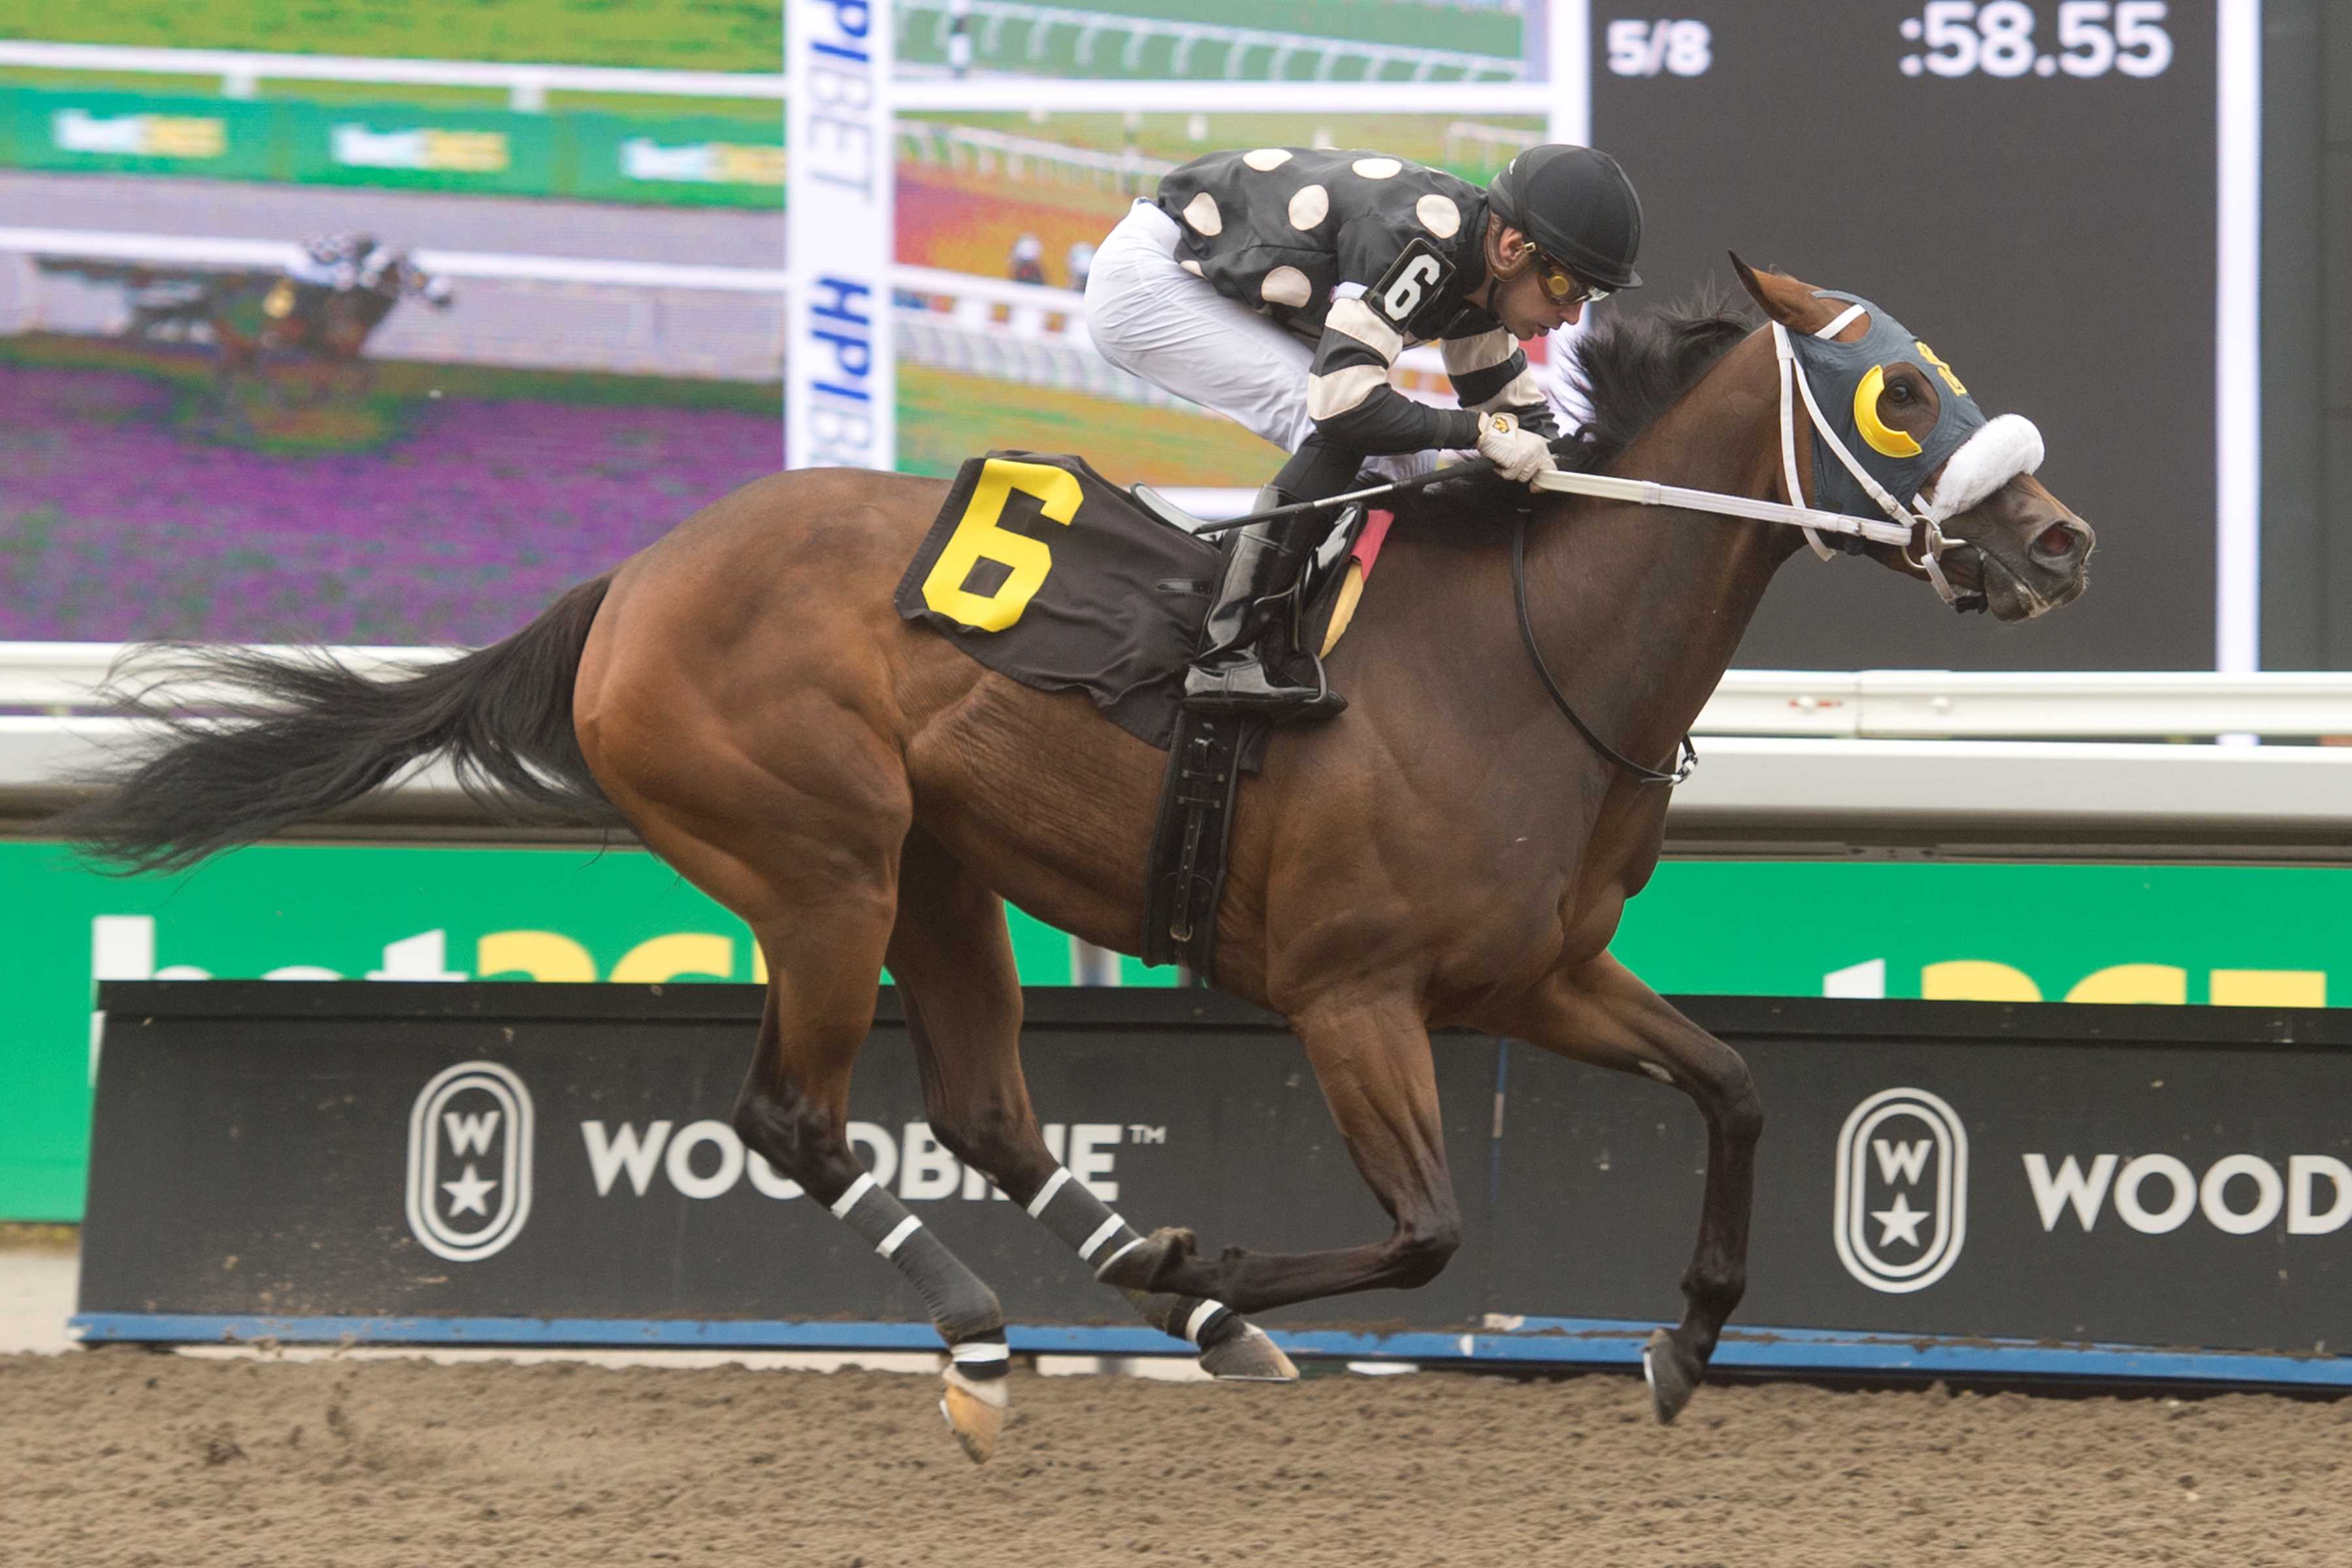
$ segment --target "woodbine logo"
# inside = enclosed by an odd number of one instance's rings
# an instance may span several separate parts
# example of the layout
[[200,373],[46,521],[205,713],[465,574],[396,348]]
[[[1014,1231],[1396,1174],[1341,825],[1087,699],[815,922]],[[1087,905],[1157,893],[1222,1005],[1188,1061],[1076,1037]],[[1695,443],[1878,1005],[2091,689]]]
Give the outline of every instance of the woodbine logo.
[[2294,1154],[2285,1159],[2284,1173],[2273,1160],[2246,1152],[2223,1155],[2199,1174],[2188,1163],[2169,1153],[2144,1153],[2127,1158],[2110,1152],[2090,1155],[2087,1170],[2069,1152],[2053,1169],[2048,1155],[2035,1152],[2021,1156],[2043,1232],[2054,1231],[2070,1209],[2085,1234],[2096,1228],[2105,1207],[2126,1226],[2140,1234],[2159,1235],[2177,1230],[2196,1213],[2226,1236],[2250,1236],[2268,1229],[2284,1214],[2287,1235],[2331,1235],[2352,1222],[2352,1167],[2331,1154]]
[[412,1232],[426,1249],[451,1262],[473,1262],[492,1256],[511,1243],[529,1217],[531,1201],[533,1110],[530,1096],[519,1076],[499,1063],[473,1060],[448,1068],[428,1081],[411,1109],[405,1206]]
[[[724,1197],[743,1184],[767,1199],[790,1200],[803,1196],[800,1184],[779,1175],[762,1156],[747,1150],[730,1123],[710,1118],[680,1124],[666,1118],[649,1123],[583,1121],[581,1132],[596,1194],[604,1199],[625,1191],[645,1198],[663,1177],[673,1191],[691,1200]],[[962,1164],[940,1144],[926,1121],[908,1122],[897,1131],[873,1121],[855,1121],[846,1129],[847,1139],[877,1185],[909,1202],[1003,1198],[983,1173]],[[1166,1144],[1166,1127],[1137,1123],[1044,1123],[1040,1131],[1052,1156],[1106,1204],[1118,1200],[1119,1185],[1114,1175],[1117,1148],[1120,1143]]]
[[1958,1259],[1965,1239],[1968,1173],[1968,1135],[1958,1114],[1947,1101],[1926,1090],[1898,1087],[1875,1093],[1856,1106],[1843,1123],[1837,1144],[1834,1240],[1839,1258],[1852,1277],[1873,1290],[1906,1294],[1926,1289],[1942,1278]]

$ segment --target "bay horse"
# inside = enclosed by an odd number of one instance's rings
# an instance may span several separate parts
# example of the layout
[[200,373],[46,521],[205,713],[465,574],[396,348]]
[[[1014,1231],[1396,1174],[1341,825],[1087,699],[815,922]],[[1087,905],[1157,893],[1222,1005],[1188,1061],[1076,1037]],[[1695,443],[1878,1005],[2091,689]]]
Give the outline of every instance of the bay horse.
[[446,310],[455,300],[446,280],[422,271],[404,252],[394,254],[350,289],[334,289],[280,277],[261,295],[258,323],[241,323],[233,306],[250,286],[205,295],[205,321],[220,355],[219,375],[225,383],[271,360],[315,365],[320,385],[348,371],[364,384],[363,351],[369,339],[405,298],[417,297],[437,310]]
[[[1296,1370],[1244,1314],[1343,1292],[1423,1284],[1443,1269],[1461,1234],[1437,1105],[1431,1029],[1459,1025],[1671,1084],[1694,1099],[1708,1131],[1704,1198],[1680,1323],[1652,1334],[1644,1356],[1656,1415],[1670,1421],[1691,1396],[1743,1289],[1759,1100],[1741,1058],[1664,1003],[1608,952],[1622,911],[1657,864],[1668,793],[1604,759],[1559,717],[1518,640],[1510,531],[1475,516],[1402,521],[1329,668],[1352,703],[1339,720],[1279,734],[1240,797],[1217,938],[1220,986],[1286,1017],[1361,1174],[1394,1222],[1384,1238],[1318,1253],[1202,1252],[1187,1230],[1136,1231],[1066,1173],[1040,1137],[1017,1058],[1023,1006],[1003,901],[1099,945],[1136,952],[1164,755],[1110,724],[1076,693],[1042,693],[995,674],[893,610],[893,588],[947,495],[944,482],[857,470],[808,470],[765,478],[713,504],[507,640],[415,674],[375,681],[319,658],[194,649],[200,679],[242,679],[253,699],[228,721],[194,721],[58,830],[121,866],[173,868],[318,816],[432,753],[449,754],[476,788],[520,809],[613,818],[751,928],[771,974],[757,1046],[732,1121],[742,1140],[887,1256],[919,1287],[951,1353],[942,1409],[972,1458],[986,1458],[1003,1419],[1006,1353],[996,1297],[862,1168],[845,1135],[850,1079],[886,963],[898,981],[934,1133],[1224,1376],[1283,1379]],[[1595,732],[1632,758],[1666,760],[1720,679],[1769,580],[1800,542],[1796,531],[1582,498],[1538,497],[1523,561],[1532,638]],[[1596,418],[1584,460],[1596,469],[1761,500],[1785,494],[1779,392],[1772,331],[1719,314],[1604,325],[1580,350]],[[2012,621],[2065,604],[2082,592],[2092,530],[2026,472],[1947,520],[1951,580]],[[1733,261],[1769,321],[1799,333],[1832,326],[1843,302]],[[1935,388],[1909,363],[1887,367],[1875,418],[1889,429],[1932,428]],[[1921,575],[1899,546],[1870,545],[1883,565]]]

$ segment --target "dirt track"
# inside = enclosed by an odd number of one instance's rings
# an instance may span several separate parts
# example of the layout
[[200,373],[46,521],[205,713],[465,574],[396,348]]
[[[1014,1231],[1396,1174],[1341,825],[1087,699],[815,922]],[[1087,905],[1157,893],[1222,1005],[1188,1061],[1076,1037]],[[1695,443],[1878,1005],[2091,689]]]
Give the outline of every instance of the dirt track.
[[2352,1527],[2352,1405],[2239,1395],[2183,1403],[1916,1393],[1843,1394],[1789,1385],[1706,1389],[1676,1428],[1655,1427],[1637,1383],[1612,1376],[1525,1384],[1465,1376],[1318,1377],[1282,1389],[1015,1375],[1013,1419],[996,1461],[977,1470],[961,1458],[933,1411],[934,1380],[889,1373],[611,1370],[569,1365],[215,1362],[110,1348],[67,1356],[0,1358],[0,1555],[15,1568],[643,1563],[992,1567],[1152,1561],[1298,1564],[1857,1564],[2342,1563]]

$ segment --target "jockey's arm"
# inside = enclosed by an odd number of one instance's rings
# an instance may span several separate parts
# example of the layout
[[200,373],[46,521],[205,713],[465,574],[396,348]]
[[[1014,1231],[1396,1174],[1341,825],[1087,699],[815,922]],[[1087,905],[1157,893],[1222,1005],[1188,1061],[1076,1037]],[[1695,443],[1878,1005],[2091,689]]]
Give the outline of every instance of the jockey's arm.
[[1370,296],[1343,283],[1343,296],[1333,302],[1313,359],[1307,390],[1307,408],[1318,436],[1333,445],[1370,456],[1473,446],[1478,434],[1475,412],[1435,408],[1408,397],[1389,384],[1390,371],[1405,341],[1402,328],[1382,314]]
[[1428,246],[1366,214],[1347,223],[1334,238],[1339,278],[1309,372],[1307,408],[1319,437],[1333,446],[1373,456],[1471,447],[1477,438],[1476,413],[1436,408],[1419,403],[1389,385],[1389,371],[1411,338],[1411,324],[1442,297],[1446,277]]
[[1472,330],[1463,336],[1444,335],[1440,340],[1441,353],[1460,406],[1480,416],[1506,411],[1516,416],[1520,426],[1551,438],[1560,435],[1553,409],[1545,396],[1523,349],[1507,330],[1497,326],[1483,331]]

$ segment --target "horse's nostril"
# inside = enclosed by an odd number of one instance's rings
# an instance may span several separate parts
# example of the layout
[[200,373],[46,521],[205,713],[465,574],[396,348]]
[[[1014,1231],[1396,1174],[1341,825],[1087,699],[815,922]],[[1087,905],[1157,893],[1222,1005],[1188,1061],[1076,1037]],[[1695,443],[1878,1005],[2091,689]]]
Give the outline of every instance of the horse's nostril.
[[2070,552],[2075,547],[2076,534],[2067,524],[2061,522],[2052,526],[2035,539],[2032,548],[2037,553],[2051,556],[2061,556]]

